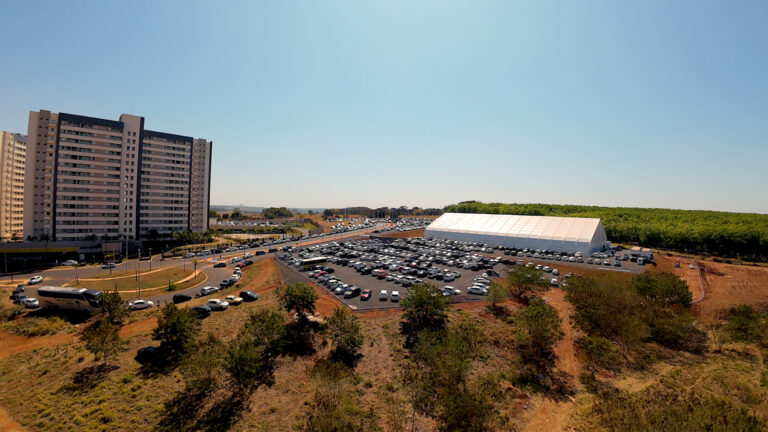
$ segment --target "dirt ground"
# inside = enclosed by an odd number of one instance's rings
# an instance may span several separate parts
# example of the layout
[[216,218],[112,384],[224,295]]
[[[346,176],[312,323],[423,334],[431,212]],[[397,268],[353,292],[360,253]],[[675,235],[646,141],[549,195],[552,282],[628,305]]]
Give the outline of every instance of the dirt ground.
[[404,231],[400,232],[391,232],[382,234],[382,237],[401,238],[408,238],[423,237],[424,229],[421,229]]
[[[738,265],[699,260],[687,257],[671,256],[657,256],[658,270],[673,272],[688,282],[695,300],[701,296],[701,291],[698,272],[698,267],[702,269],[702,280],[704,287],[705,295],[703,300],[694,305],[694,310],[701,319],[708,322],[714,322],[722,319],[731,305],[746,303],[762,309],[768,307],[768,268],[764,267]],[[675,261],[680,261],[680,268],[674,268]],[[693,264],[697,269],[689,269],[688,264]]]

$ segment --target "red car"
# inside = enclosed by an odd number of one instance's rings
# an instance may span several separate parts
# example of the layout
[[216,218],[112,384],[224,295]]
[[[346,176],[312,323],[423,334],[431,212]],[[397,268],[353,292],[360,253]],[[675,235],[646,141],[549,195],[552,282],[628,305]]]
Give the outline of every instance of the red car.
[[364,289],[361,294],[360,296],[361,300],[366,301],[370,299],[371,295],[371,290],[369,289]]

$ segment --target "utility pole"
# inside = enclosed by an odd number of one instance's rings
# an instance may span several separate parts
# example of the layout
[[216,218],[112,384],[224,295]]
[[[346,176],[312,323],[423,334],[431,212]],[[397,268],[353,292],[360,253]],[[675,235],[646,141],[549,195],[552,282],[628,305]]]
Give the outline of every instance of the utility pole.
[[138,290],[138,296],[141,297],[141,290],[140,271],[141,249],[141,248],[139,248],[139,257],[137,261],[137,270]]
[[74,267],[75,271],[76,281],[77,282],[79,283],[78,270],[77,270],[79,266],[79,264],[76,264]]

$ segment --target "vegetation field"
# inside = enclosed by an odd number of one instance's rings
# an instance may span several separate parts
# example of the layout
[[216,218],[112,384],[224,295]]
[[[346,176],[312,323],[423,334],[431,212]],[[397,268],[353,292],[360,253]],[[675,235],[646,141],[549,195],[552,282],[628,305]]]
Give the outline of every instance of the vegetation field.
[[702,254],[708,254],[726,257],[736,257],[748,260],[759,261],[768,261],[768,215],[747,213],[735,213],[708,211],[586,206],[570,205],[485,203],[471,201],[445,207],[445,212],[534,215],[601,218],[609,239],[614,242],[621,243],[637,244],[648,247]]
[[[497,282],[487,301],[452,305],[428,286],[415,287],[403,310],[353,315],[333,297],[308,285],[286,286],[273,259],[263,259],[246,268],[240,284],[215,295],[221,297],[247,289],[259,293],[259,300],[215,312],[196,327],[182,309],[157,309],[131,314],[118,333],[122,341],[106,356],[91,336],[105,317],[49,329],[54,334],[32,337],[0,330],[4,343],[0,349],[0,406],[28,430],[378,431],[548,431],[765,430],[768,423],[768,316],[746,305],[713,323],[697,320],[691,310],[691,295],[684,280],[662,270],[637,275],[589,270],[570,280],[568,288],[551,290],[527,276],[528,268]],[[134,359],[138,348],[158,346],[164,362],[141,364]],[[27,315],[2,317],[5,328],[27,326]],[[320,324],[300,318],[312,312],[323,318]],[[202,297],[186,304],[192,307],[209,299]]]
[[[147,273],[141,276],[141,283],[142,291],[147,290],[167,289],[170,283],[175,290],[194,285],[198,283],[205,278],[204,273],[197,271],[197,277],[181,283],[178,282],[193,275],[194,271],[191,267],[186,269],[176,267],[164,269]],[[68,286],[96,289],[104,291],[111,291],[116,289],[120,292],[130,292],[138,290],[138,278],[133,275],[108,278],[81,279],[78,281],[74,281]]]

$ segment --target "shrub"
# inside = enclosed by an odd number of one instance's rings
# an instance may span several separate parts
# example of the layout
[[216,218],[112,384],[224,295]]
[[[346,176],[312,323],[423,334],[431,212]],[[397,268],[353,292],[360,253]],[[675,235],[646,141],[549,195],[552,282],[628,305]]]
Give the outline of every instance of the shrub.
[[160,342],[160,352],[163,358],[170,364],[176,364],[183,356],[192,345],[193,342],[200,331],[201,323],[195,312],[188,308],[178,308],[174,303],[167,303],[161,310],[162,314],[158,319],[158,323],[153,332],[152,339]]
[[446,310],[450,299],[442,294],[435,284],[417,284],[410,290],[410,296],[402,300],[402,304],[405,308],[400,324],[400,331],[406,338],[406,346],[410,347],[414,346],[419,334],[423,331],[433,332],[445,330],[447,322],[447,315]]
[[622,362],[622,358],[615,346],[610,340],[600,336],[587,336],[577,341],[577,345],[581,353],[586,360],[590,369],[605,369],[614,371],[618,371],[621,367]]

